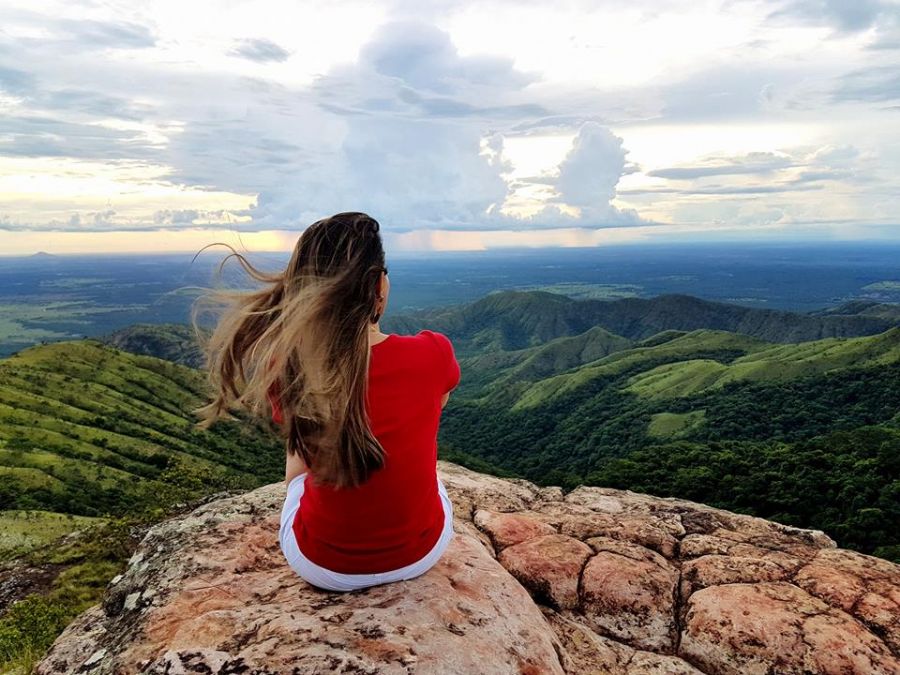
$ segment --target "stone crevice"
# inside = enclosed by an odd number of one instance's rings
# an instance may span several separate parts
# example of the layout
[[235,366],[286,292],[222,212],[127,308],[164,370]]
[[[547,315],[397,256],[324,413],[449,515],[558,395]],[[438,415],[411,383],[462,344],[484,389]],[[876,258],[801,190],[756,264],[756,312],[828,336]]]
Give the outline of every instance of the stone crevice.
[[679,654],[681,640],[683,627],[683,606],[682,591],[681,587],[683,575],[680,563],[678,566],[678,574],[673,591],[673,609],[674,633],[673,654]]

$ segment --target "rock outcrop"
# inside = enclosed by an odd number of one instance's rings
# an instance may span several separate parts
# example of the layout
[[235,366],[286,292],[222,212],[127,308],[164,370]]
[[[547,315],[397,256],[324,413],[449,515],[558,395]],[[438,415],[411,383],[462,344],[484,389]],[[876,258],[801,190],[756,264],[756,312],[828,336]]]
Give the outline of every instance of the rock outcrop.
[[605,488],[579,488],[571,492],[482,475],[442,461],[439,470],[456,508],[455,538],[439,564],[417,579],[346,594],[321,591],[306,584],[287,566],[276,539],[285,486],[277,484],[213,502],[151,528],[122,575],[110,583],[104,601],[77,618],[55,642],[35,673],[151,674],[412,673],[547,673],[678,674],[855,673],[900,674],[900,565],[840,548],[822,532],[795,528],[686,501]]

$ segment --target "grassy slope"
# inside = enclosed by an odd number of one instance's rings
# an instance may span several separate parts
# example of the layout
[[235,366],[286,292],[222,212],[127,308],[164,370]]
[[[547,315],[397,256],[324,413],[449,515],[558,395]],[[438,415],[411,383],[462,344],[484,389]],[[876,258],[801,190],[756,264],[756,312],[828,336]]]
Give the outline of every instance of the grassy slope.
[[[783,437],[784,429],[796,428],[803,415],[826,428],[885,421],[884,412],[894,396],[890,384],[850,375],[835,383],[814,380],[843,373],[876,373],[887,364],[900,363],[900,329],[895,328],[877,336],[843,339],[828,339],[795,345],[772,345],[740,334],[703,330],[647,342],[538,381],[513,383],[501,376],[496,384],[460,389],[442,424],[442,440],[456,452],[470,452],[509,470],[527,471],[530,478],[546,469],[555,453],[561,453],[575,472],[587,470],[600,457],[619,454],[641,446],[649,438],[663,438],[701,434],[713,429],[724,438],[736,438],[728,409],[745,409],[746,429],[753,420],[754,439],[764,440],[767,419],[775,437]],[[777,411],[768,411],[757,425],[753,407],[784,398],[784,405]],[[741,393],[746,386],[778,387],[747,396]],[[512,447],[537,449],[519,453],[514,465],[509,463]],[[844,390],[850,398],[861,397],[862,406],[839,398]],[[805,425],[797,437],[808,437],[810,424]],[[468,361],[463,362],[463,379],[470,373]],[[823,409],[831,423],[820,418]],[[540,462],[527,460],[540,455]]]
[[[895,499],[898,463],[890,457],[900,438],[890,430],[900,428],[900,329],[894,328],[876,336],[844,339],[827,339],[792,345],[773,345],[737,334],[707,330],[661,335],[589,363],[537,381],[490,389],[492,395],[461,390],[445,411],[441,431],[442,446],[466,465],[467,454],[507,472],[545,484],[598,484],[683,497],[803,526],[822,527],[845,546],[893,559],[900,557],[900,545],[888,524],[900,513]],[[810,487],[827,479],[833,494],[856,496],[832,507]],[[741,456],[740,468],[719,474],[711,465]],[[648,479],[648,475],[665,475],[670,468],[678,473],[665,481]],[[804,457],[788,471],[781,457]],[[469,374],[463,361],[463,380]]]
[[838,371],[843,369],[872,367],[900,361],[900,328],[893,328],[880,335],[855,338],[832,338],[791,345],[778,345],[754,351],[727,364],[706,360],[693,359],[659,366],[631,378],[626,389],[639,395],[650,398],[670,398],[687,396],[738,381],[775,382]]
[[21,555],[71,532],[103,521],[104,519],[49,512],[38,510],[0,510],[0,553]]
[[588,384],[592,379],[614,377],[634,368],[640,368],[646,364],[655,364],[660,360],[681,362],[695,360],[702,354],[713,354],[732,358],[759,351],[769,346],[766,342],[747,336],[722,331],[696,330],[673,338],[658,344],[650,341],[651,346],[641,346],[617,352],[569,372],[543,379],[533,384],[520,395],[512,408],[517,410],[532,408]]
[[224,489],[249,489],[279,480],[283,473],[283,452],[280,441],[268,430],[246,420],[222,422],[207,431],[196,429],[191,411],[204,400],[205,382],[201,372],[158,359],[122,352],[95,341],[78,341],[33,347],[0,362],[0,587],[7,579],[16,579],[15,604],[0,608],[0,673],[26,673],[56,636],[79,613],[99,600],[110,578],[121,571],[147,526],[180,510],[189,509],[199,498]]
[[706,411],[699,410],[686,413],[675,413],[665,412],[654,414],[651,418],[648,428],[649,436],[659,439],[676,439],[684,436],[703,423]]
[[173,464],[186,473],[208,473],[211,487],[226,484],[248,488],[277,479],[282,470],[281,451],[275,436],[251,423],[223,422],[206,431],[196,429],[191,411],[203,400],[204,382],[201,372],[150,357],[124,353],[94,341],[77,341],[34,347],[0,362],[0,474],[6,487],[0,494],[0,507],[38,509],[88,516],[120,515],[151,504],[172,484],[165,472]]
[[630,340],[613,334],[600,327],[594,327],[576,336],[555,338],[544,345],[511,351],[489,351],[476,356],[459,358],[461,365],[469,375],[465,381],[461,381],[459,390],[462,395],[478,391],[480,395],[491,396],[493,391],[506,389],[512,386],[522,385],[573,369],[608,355],[631,347],[634,343]]

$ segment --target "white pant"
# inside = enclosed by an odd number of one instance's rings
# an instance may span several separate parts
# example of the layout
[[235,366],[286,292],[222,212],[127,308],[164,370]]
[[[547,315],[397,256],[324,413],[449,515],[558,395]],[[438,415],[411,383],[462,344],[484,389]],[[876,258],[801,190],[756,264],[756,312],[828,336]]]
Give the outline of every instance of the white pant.
[[342,591],[351,591],[375,585],[414,578],[424,573],[435,564],[446,549],[453,536],[453,507],[445,488],[439,477],[437,480],[438,488],[444,510],[445,522],[440,538],[431,550],[421,559],[406,566],[386,572],[367,574],[350,574],[334,572],[317,565],[304,556],[300,550],[292,529],[292,525],[300,504],[304,490],[305,472],[292,479],[288,487],[281,517],[279,537],[282,551],[290,566],[298,575],[309,583],[325,590]]

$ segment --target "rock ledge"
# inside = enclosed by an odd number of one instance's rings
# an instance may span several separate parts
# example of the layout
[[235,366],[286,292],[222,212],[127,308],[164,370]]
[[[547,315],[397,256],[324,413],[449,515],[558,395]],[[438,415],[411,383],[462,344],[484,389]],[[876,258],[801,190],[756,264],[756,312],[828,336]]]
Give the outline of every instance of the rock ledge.
[[498,479],[443,462],[438,467],[456,508],[455,539],[437,566],[417,579],[346,594],[315,590],[296,576],[285,562],[276,539],[285,487],[280,483],[205,504],[150,529],[123,573],[111,582],[103,602],[82,614],[61,635],[35,670],[37,675],[81,673],[103,675],[194,673],[264,675],[311,673],[586,673],[637,674],[900,673],[900,565],[840,548],[820,531],[795,528],[674,498],[659,498],[623,490],[583,487],[565,495],[557,488],[540,488],[526,481]]

